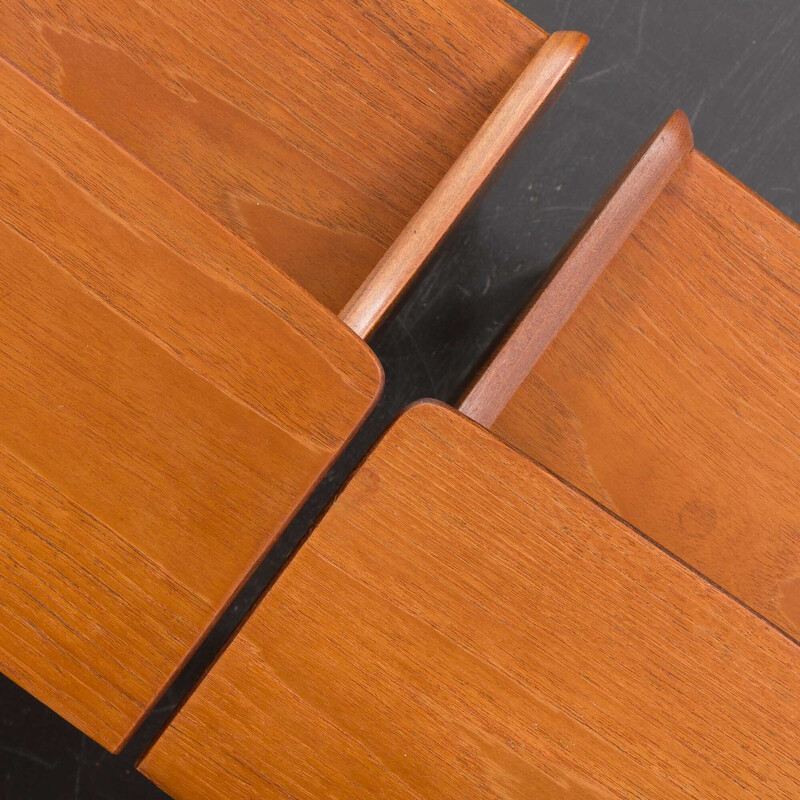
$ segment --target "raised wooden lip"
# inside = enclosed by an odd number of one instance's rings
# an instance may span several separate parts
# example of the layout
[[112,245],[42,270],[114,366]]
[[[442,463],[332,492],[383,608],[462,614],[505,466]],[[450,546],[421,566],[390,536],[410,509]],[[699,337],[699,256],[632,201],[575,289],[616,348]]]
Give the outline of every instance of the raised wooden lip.
[[601,201],[559,259],[550,277],[463,397],[458,410],[485,427],[491,427],[538,360],[619,250],[646,212],[694,147],[691,125],[684,112],[677,110],[636,155],[622,176]]
[[556,32],[548,38],[483,125],[338,316],[358,335],[366,339],[383,320],[425,265],[437,245],[465,211],[475,196],[487,182],[497,167],[530,125],[542,114],[557,97],[588,45],[588,35],[576,32]]

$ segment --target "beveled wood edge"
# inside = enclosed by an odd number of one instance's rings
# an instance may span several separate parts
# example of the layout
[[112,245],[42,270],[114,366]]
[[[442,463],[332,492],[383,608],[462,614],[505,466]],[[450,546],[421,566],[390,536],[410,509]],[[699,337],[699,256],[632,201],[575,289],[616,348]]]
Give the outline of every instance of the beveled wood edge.
[[677,110],[636,155],[617,182],[602,199],[556,263],[551,275],[467,391],[458,407],[461,412],[486,427],[491,427],[538,360],[629,236],[643,216],[694,147],[691,125],[684,112]]
[[580,59],[589,41],[585,34],[574,32],[556,32],[547,39],[498,105],[341,312],[339,316],[361,338],[369,337],[417,276],[437,245],[465,211],[470,203],[525,131],[556,99]]

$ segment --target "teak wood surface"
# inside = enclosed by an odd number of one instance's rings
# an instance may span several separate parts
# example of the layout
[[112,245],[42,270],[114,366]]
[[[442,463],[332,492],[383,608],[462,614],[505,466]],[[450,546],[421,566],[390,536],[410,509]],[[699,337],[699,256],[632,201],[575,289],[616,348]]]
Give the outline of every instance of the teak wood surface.
[[[587,44],[580,34],[560,35],[540,53],[548,35],[501,0],[364,0],[233,3],[220,0],[77,0],[4,0],[0,9],[0,52],[261,252],[338,314],[370,275],[366,290],[345,318],[362,335],[370,331],[414,275],[429,251],[419,250],[440,238],[510,145],[555,92]],[[495,119],[491,130],[469,144],[518,78],[514,112]],[[447,179],[386,262],[383,256],[446,175]],[[447,173],[468,145],[472,154],[452,176]]]
[[0,670],[107,748],[118,750],[375,403],[382,381],[380,366],[363,342],[287,277],[11,66],[0,60],[0,636]]
[[402,416],[379,443],[143,761],[141,770],[177,800],[364,798],[608,800],[795,800],[800,794],[800,652],[787,638],[588,499],[465,417],[443,406],[421,403]]
[[665,126],[576,242],[548,285],[468,394],[460,409],[601,503],[795,638],[800,634],[800,229],[695,149],[687,119],[679,112]]

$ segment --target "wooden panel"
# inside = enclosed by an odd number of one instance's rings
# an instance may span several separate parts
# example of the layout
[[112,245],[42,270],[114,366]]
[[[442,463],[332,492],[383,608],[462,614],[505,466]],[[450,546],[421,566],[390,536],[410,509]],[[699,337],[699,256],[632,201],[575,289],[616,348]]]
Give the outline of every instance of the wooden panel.
[[338,312],[346,303],[547,38],[540,29],[499,0],[403,0],[330,3],[317,1],[232,3],[219,0],[80,0],[5,0],[0,11],[0,52],[92,121]]
[[142,771],[178,800],[234,798],[379,798],[603,800],[720,800],[797,798],[800,791],[800,653],[785,637],[594,504],[463,416],[442,406],[423,404],[404,414],[373,452],[142,763]]
[[346,327],[277,270],[5,62],[0,62],[0,571],[0,669],[106,747],[119,748],[372,407],[381,386],[380,368],[371,352]]
[[[625,241],[601,252],[591,269],[602,273],[571,318],[561,317],[535,353],[525,354],[521,368],[508,369],[510,353],[524,351],[528,331],[548,318],[536,305],[505,347],[506,355],[485,373],[461,409],[488,425],[507,401],[492,430],[618,514],[794,637],[800,636],[800,298],[800,229],[695,150],[683,162]],[[498,369],[512,378],[504,397],[489,397]],[[561,267],[576,274],[586,266],[573,252]],[[598,238],[595,225],[582,246],[591,251]]]

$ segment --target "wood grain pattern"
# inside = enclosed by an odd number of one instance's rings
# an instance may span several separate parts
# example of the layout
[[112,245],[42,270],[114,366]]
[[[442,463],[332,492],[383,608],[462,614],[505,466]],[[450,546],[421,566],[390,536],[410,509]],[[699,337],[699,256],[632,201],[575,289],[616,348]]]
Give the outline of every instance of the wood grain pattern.
[[557,96],[577,64],[588,42],[588,37],[580,33],[559,31],[548,39],[456,161],[341,312],[342,320],[362,338],[369,336],[409,285],[444,237],[463,214],[528,128]]
[[[514,361],[514,352],[523,353],[536,319],[546,324],[546,311],[533,306],[529,321],[523,321],[479,383],[484,396],[468,398],[460,408],[492,427],[496,433],[606,506],[794,637],[800,637],[800,272],[800,229],[697,151],[690,152],[620,246],[605,247],[597,230],[609,222],[601,215],[580,246],[589,253],[600,241],[601,257],[589,269],[605,268],[573,315],[549,329],[542,346]],[[561,266],[577,274],[587,267],[578,249]],[[509,366],[501,396],[492,397],[495,375]],[[619,194],[631,194],[625,184]]]
[[404,0],[325,3],[319,1],[230,3],[219,0],[88,0],[66,3],[55,0],[7,0],[0,9],[0,53],[81,113],[275,263],[336,312],[342,309],[546,40],[546,33],[499,0]]
[[458,410],[489,429],[530,373],[539,358],[562,328],[686,157],[693,150],[693,137],[688,117],[680,111],[674,114],[634,158],[623,176],[599,203],[595,212],[575,235],[549,277],[491,359],[480,372],[462,400]]
[[601,800],[794,800],[800,791],[800,653],[786,638],[593,503],[454,410],[425,403],[410,410],[390,429],[144,760],[141,769],[177,800],[236,798],[381,798]]
[[118,750],[374,404],[381,387],[381,368],[368,348],[340,322],[280,272],[7,63],[0,61],[0,530],[0,669],[107,748]]

